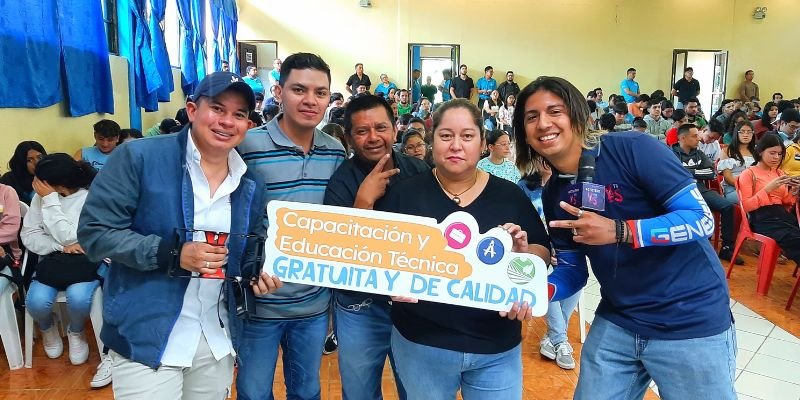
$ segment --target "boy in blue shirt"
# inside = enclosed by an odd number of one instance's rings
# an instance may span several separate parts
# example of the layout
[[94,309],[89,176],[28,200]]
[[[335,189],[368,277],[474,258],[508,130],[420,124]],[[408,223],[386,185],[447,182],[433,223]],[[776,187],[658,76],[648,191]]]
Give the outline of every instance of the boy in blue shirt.
[[92,165],[98,171],[102,169],[105,164],[107,159],[113,150],[117,147],[121,131],[120,126],[113,120],[104,119],[93,125],[94,132],[95,144],[92,146],[81,148],[72,157],[78,161],[85,161]]

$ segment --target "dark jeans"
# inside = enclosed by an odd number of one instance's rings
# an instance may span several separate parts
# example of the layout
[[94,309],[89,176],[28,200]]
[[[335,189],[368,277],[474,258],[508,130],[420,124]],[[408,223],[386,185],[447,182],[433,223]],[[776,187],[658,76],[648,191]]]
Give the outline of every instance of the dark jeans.
[[286,388],[286,398],[293,400],[317,400],[321,399],[320,372],[323,348],[328,329],[328,312],[321,315],[307,318],[264,321],[251,319],[245,321],[240,338],[240,363],[236,383],[238,400],[274,400],[273,389],[274,378],[279,349],[282,349],[283,375]]
[[782,205],[770,205],[758,208],[750,213],[750,221],[753,231],[769,237],[775,240],[788,258],[800,265],[800,228],[795,216],[787,211]]
[[399,399],[404,400],[408,398],[398,375],[391,349],[391,335],[392,331],[391,310],[387,297],[378,295],[364,296],[353,296],[343,291],[336,291],[335,299],[336,335],[338,339],[338,358],[343,400],[381,400],[383,370],[388,356],[394,373]]
[[701,193],[703,198],[711,210],[719,212],[720,214],[721,235],[722,247],[733,247],[734,241],[733,233],[734,231],[734,203],[732,202],[715,191],[703,188],[706,190],[701,189]]

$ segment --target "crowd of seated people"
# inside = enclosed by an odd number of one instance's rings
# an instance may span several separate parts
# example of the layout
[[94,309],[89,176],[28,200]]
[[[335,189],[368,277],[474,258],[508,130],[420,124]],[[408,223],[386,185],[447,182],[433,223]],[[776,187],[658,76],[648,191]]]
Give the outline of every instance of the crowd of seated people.
[[[641,93],[632,68],[620,86],[621,94],[604,98],[602,88],[589,89],[586,100],[590,113],[587,123],[590,128],[610,133],[627,131],[639,132],[670,147],[698,182],[720,180],[722,193],[700,190],[711,208],[723,214],[723,241],[719,256],[730,261],[733,241],[733,208],[741,204],[750,215],[754,231],[774,238],[790,260],[800,264],[800,232],[794,211],[800,179],[800,101],[775,97],[761,107],[758,97],[723,99],[714,113],[705,113],[701,108],[689,69],[669,92],[679,98],[674,104],[660,89],[648,94]],[[71,157],[63,153],[48,154],[43,145],[34,141],[20,141],[8,163],[8,171],[0,177],[0,195],[5,203],[0,241],[0,259],[19,260],[22,246],[15,240],[18,231],[23,246],[40,257],[36,267],[47,272],[47,264],[60,263],[92,272],[68,284],[48,278],[38,270],[27,292],[26,303],[40,330],[46,356],[57,359],[63,352],[63,343],[50,313],[57,291],[66,291],[70,319],[68,343],[71,364],[83,364],[89,355],[84,326],[95,289],[102,284],[102,265],[87,261],[76,236],[77,220],[95,174],[104,167],[111,152],[129,142],[149,137],[176,134],[190,125],[185,108],[173,118],[164,119],[143,133],[136,129],[123,129],[113,120],[103,120],[93,125],[95,144],[78,150]],[[485,75],[474,84],[463,64],[454,78],[448,70],[438,88],[429,83],[422,85],[419,74],[415,72],[411,88],[405,89],[390,81],[388,74],[380,74],[380,83],[372,86],[361,62],[346,84],[346,93],[328,92],[317,128],[342,145],[346,159],[358,158],[363,146],[348,130],[350,105],[367,96],[377,96],[389,112],[390,145],[398,154],[426,162],[418,168],[435,167],[445,146],[434,131],[438,125],[454,123],[436,112],[440,108],[450,116],[468,112],[469,129],[477,129],[485,140],[480,148],[466,148],[476,170],[469,172],[489,183],[490,175],[511,181],[524,191],[541,216],[541,189],[550,177],[550,165],[537,159],[530,170],[520,171],[514,163],[514,115],[519,88],[510,70],[499,86],[493,77],[493,68],[486,66]],[[572,348],[566,337],[566,327],[577,300],[577,294],[548,310],[549,334],[541,340],[539,352],[565,369],[575,368]],[[244,80],[255,90],[255,108],[247,115],[253,126],[266,131],[293,105],[281,102],[279,74],[269,88],[273,95],[265,99],[265,88],[254,70]],[[111,359],[106,348],[91,387],[101,387],[111,383]],[[19,222],[19,210],[12,207],[18,200],[31,206],[24,220]],[[448,101],[461,98],[476,99],[479,105],[473,108],[457,100],[446,107]],[[393,210],[406,210],[416,199],[406,199],[404,208],[393,202]],[[434,334],[446,341],[453,332],[441,331]],[[418,344],[403,342],[410,355]]]

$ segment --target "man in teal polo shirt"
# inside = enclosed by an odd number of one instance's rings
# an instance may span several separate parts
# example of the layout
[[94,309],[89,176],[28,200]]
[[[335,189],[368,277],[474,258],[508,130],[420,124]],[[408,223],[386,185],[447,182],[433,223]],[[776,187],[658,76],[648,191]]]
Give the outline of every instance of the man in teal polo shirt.
[[497,83],[493,77],[493,67],[488,65],[485,69],[485,75],[477,81],[476,85],[479,96],[478,107],[481,108],[483,107],[483,103],[490,98],[491,92],[497,88]]
[[640,95],[638,82],[635,81],[636,74],[637,72],[635,68],[629,68],[627,71],[627,75],[626,79],[622,81],[620,86],[621,92],[625,100],[628,104],[635,102],[637,97]]
[[246,70],[247,72],[247,76],[243,78],[243,81],[250,86],[254,93],[259,93],[264,94],[265,90],[264,86],[258,76],[258,69],[254,66],[248,66]]

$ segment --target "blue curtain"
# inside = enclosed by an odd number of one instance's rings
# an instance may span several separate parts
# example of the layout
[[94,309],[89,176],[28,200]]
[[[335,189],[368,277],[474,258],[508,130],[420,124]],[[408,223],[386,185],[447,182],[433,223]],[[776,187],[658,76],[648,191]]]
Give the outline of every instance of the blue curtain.
[[230,43],[228,39],[230,34],[230,23],[225,13],[225,9],[223,8],[222,14],[220,17],[220,51],[221,59],[229,62],[229,65],[232,72],[237,72],[234,68],[233,63],[234,59],[230,56]]
[[192,5],[191,10],[191,15],[194,32],[194,48],[195,60],[194,64],[199,83],[206,75],[206,64],[207,56],[205,48],[206,37],[205,33],[206,23],[206,0],[191,0]]
[[236,35],[237,37],[238,12],[235,0],[223,0],[223,13],[222,17],[223,37],[223,52],[230,64],[231,71],[240,74],[240,66],[238,57]]
[[191,16],[192,0],[177,0],[177,6],[180,20],[181,32],[181,60],[182,82],[182,87],[185,94],[192,94],[195,86],[199,82],[196,69],[194,66],[195,55],[193,43],[194,43],[194,30]]
[[130,62],[133,63],[135,79],[134,88],[135,93],[136,105],[143,108],[147,111],[156,111],[158,108],[158,101],[157,92],[163,83],[154,58],[151,48],[150,32],[144,17],[145,2],[148,0],[130,0],[130,11],[132,15],[131,24],[134,50]]
[[211,21],[213,37],[211,43],[212,48],[211,55],[213,63],[213,70],[218,72],[221,68],[220,41],[220,33],[222,13],[224,12],[223,7],[222,0],[210,0]]
[[80,116],[96,112],[113,113],[113,91],[101,4],[97,2],[79,2],[60,0],[53,2],[33,2],[0,0],[0,86],[0,107],[15,107],[38,108],[47,107],[65,100],[70,116]]
[[62,51],[63,69],[63,78],[67,95],[66,99],[70,115],[75,117],[95,113],[114,113],[113,88],[110,70],[108,49],[102,7],[99,1],[84,1],[78,2],[61,0],[56,2]]
[[168,102],[170,99],[170,94],[174,89],[174,85],[169,57],[167,51],[164,34],[160,24],[165,19],[166,5],[166,0],[150,0],[151,10],[151,15],[149,21],[149,27],[151,42],[151,52],[163,84],[157,89],[157,99],[161,102]]
[[7,108],[31,107],[36,108],[48,107],[63,100],[60,75],[61,65],[60,55],[61,47],[59,36],[53,34],[58,26],[56,10],[50,5],[43,2],[0,1],[0,56],[0,107]]

